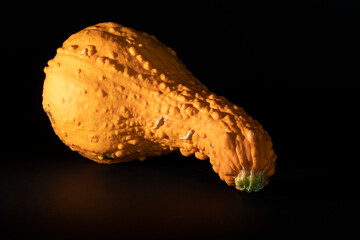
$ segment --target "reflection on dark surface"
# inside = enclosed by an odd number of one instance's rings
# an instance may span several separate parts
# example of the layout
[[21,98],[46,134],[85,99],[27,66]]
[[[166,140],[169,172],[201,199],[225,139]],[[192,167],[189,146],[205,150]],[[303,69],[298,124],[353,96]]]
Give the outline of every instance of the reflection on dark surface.
[[194,158],[185,158],[176,153],[142,162],[137,161],[113,165],[101,165],[90,161],[74,153],[61,157],[23,158],[5,165],[1,170],[1,195],[6,197],[1,199],[1,220],[8,236],[64,237],[87,238],[109,237],[164,238],[168,237],[179,238],[189,237],[208,238],[218,238],[224,236],[235,236],[239,231],[244,236],[262,236],[268,233],[286,234],[288,231],[306,227],[317,221],[322,221],[330,225],[335,224],[332,220],[352,211],[353,205],[345,206],[347,202],[359,200],[358,196],[351,195],[325,200],[308,186],[301,186],[300,181],[307,185],[313,180],[299,169],[292,175],[280,171],[269,185],[260,192],[253,194],[244,193],[226,186],[212,170],[208,161],[199,161]]
[[[106,232],[112,234],[117,233],[121,236],[130,236],[134,233],[139,234],[139,227],[144,231],[144,236],[149,233],[153,236],[163,236],[167,233],[182,236],[196,234],[196,230],[208,229],[214,226],[215,235],[220,234],[217,229],[235,227],[241,220],[236,217],[242,211],[245,217],[249,210],[247,204],[235,204],[235,210],[231,202],[240,200],[243,193],[228,189],[226,185],[219,180],[208,165],[193,159],[195,166],[187,166],[191,161],[185,160],[177,154],[173,154],[168,157],[157,162],[153,161],[154,165],[139,162],[120,164],[111,166],[96,164],[75,155],[72,160],[59,158],[28,159],[29,163],[22,160],[15,165],[9,166],[8,170],[2,174],[10,188],[4,191],[4,195],[8,196],[1,213],[6,216],[7,226],[15,232],[17,225],[27,229],[26,234],[33,232],[39,233],[44,236],[56,233],[61,235],[65,232],[78,235],[88,236],[89,230],[93,234]],[[236,200],[224,199],[225,194],[235,194]],[[181,158],[170,164],[165,163],[175,157]],[[249,221],[244,219],[243,226],[249,225]]]

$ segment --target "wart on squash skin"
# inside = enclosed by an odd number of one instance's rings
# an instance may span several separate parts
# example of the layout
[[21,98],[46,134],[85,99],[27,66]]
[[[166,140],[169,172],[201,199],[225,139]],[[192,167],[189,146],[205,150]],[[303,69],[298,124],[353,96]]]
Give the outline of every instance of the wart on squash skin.
[[162,125],[164,124],[164,118],[163,117],[159,117],[161,118],[157,119],[155,125],[152,129],[157,129]]
[[191,129],[187,134],[187,135],[183,137],[179,137],[180,139],[185,140],[189,140],[193,134],[194,132],[195,131]]

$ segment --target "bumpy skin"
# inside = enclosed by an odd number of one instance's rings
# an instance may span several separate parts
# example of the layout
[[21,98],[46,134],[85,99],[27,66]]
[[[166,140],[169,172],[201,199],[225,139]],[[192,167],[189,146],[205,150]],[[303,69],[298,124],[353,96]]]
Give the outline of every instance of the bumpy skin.
[[257,121],[248,116],[242,108],[235,105],[211,92],[186,69],[173,50],[165,46],[154,37],[142,32],[114,23],[101,23],[89,27],[69,37],[57,51],[55,58],[49,61],[45,70],[46,76],[43,92],[43,106],[50,119],[54,131],[67,146],[88,158],[100,163],[115,163],[138,159],[143,160],[147,157],[160,155],[179,149],[184,156],[194,155],[201,160],[209,158],[215,172],[229,185],[235,185],[238,190],[257,191],[267,184],[270,176],[274,174],[276,157],[272,147],[272,142],[267,133]]

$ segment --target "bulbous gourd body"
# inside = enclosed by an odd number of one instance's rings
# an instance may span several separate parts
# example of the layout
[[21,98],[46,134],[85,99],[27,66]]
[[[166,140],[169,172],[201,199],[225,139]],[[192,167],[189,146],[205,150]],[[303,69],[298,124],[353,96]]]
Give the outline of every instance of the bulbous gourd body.
[[43,107],[47,114],[54,130],[61,140],[73,150],[88,158],[100,163],[118,163],[136,159],[143,160],[148,157],[161,155],[179,149],[184,156],[194,155],[199,159],[204,160],[209,158],[215,172],[229,185],[235,185],[239,190],[257,191],[267,184],[270,176],[274,174],[276,157],[272,147],[272,142],[268,134],[257,121],[253,119],[241,108],[209,91],[202,83],[191,74],[176,56],[175,52],[148,34],[114,23],[102,23],[89,27],[69,37],[57,51],[55,58],[50,60],[45,70],[46,76],[43,92]]

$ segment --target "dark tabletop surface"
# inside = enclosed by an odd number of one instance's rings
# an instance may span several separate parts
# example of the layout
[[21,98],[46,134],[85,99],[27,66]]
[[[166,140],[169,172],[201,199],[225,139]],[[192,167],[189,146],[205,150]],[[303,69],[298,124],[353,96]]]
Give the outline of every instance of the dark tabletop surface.
[[[2,56],[6,61],[1,98],[3,105],[3,140],[0,173],[0,234],[6,239],[222,239],[229,238],[250,239],[264,237],[301,237],[350,236],[358,231],[360,213],[358,133],[359,64],[360,54],[358,28],[360,21],[358,14],[360,7],[356,1],[310,1],[301,5],[282,2],[244,6],[215,1],[200,1],[195,3],[176,2],[172,5],[149,2],[71,5],[59,4],[55,7],[39,5],[37,10],[29,11],[25,5],[20,9],[15,6],[8,8],[12,19],[4,19]],[[227,98],[244,109],[262,124],[272,138],[278,158],[276,173],[261,192],[248,194],[227,186],[212,169],[209,161],[200,161],[192,157],[185,158],[177,152],[157,158],[112,165],[100,165],[82,157],[65,146],[54,133],[41,105],[41,94],[44,77],[43,68],[68,36],[90,25],[106,21],[113,21],[153,34],[177,52],[179,57],[198,78],[212,91]]]

